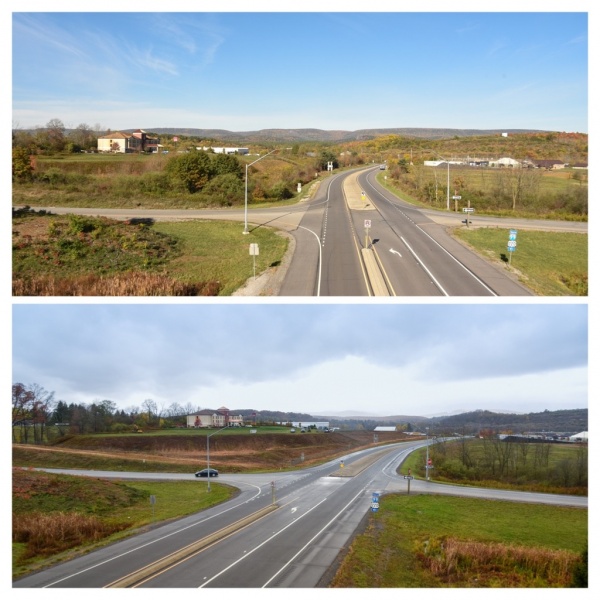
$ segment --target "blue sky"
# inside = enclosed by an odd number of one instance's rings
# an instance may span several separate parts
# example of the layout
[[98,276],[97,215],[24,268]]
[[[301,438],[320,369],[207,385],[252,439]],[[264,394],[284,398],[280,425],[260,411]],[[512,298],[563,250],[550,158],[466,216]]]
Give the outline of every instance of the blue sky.
[[37,384],[67,403],[112,400],[121,408],[138,407],[148,398],[165,408],[174,402],[195,407],[270,410],[333,414],[349,411],[381,416],[401,414],[427,416],[481,409],[525,412],[588,407],[588,308],[582,304],[410,304],[406,305],[322,304],[54,304],[18,304],[13,307],[13,348],[12,381],[28,385]]
[[[15,3],[12,19],[13,128],[42,126],[55,117],[71,128],[83,123],[110,129],[174,127],[210,128],[244,131],[272,128],[356,129],[398,127],[529,129],[588,132],[588,14],[578,7],[587,3],[542,3],[546,9],[578,12],[521,12],[534,2],[504,3],[518,12],[475,12],[461,9],[461,1],[451,5],[462,12],[401,12],[404,2],[342,3],[303,2],[296,12],[268,12],[273,3],[261,2],[245,3],[227,2],[217,5],[223,12],[179,12],[204,3],[146,1],[143,9],[174,12],[68,12],[72,5],[81,10],[82,3],[67,3],[63,12],[42,12],[46,3],[36,2],[24,13],[27,3]],[[133,10],[141,3],[123,2],[87,2],[85,10]],[[450,3],[426,2],[429,11]],[[53,3],[52,11],[61,11],[61,2]],[[347,12],[336,12],[336,5],[344,6]],[[250,7],[261,12],[240,12]]]

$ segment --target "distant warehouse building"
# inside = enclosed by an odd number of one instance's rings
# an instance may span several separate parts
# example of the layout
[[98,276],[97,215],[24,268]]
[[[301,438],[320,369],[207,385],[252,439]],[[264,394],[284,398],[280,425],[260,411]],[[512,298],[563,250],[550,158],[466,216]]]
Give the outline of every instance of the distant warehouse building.
[[198,150],[211,151],[215,153],[247,155],[249,152],[249,148],[231,147],[197,147],[196,149]]
[[290,425],[296,428],[308,428],[325,429],[329,429],[329,421],[280,421],[279,424],[282,425]]

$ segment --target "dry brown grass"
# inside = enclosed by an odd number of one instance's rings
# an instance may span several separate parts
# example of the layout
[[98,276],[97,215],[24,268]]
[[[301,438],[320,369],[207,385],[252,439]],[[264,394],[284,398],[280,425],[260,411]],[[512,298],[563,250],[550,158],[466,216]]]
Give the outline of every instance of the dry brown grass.
[[20,559],[24,559],[34,556],[49,556],[89,542],[94,542],[102,539],[108,535],[127,528],[127,524],[108,524],[93,516],[88,516],[76,513],[52,513],[48,514],[36,512],[37,513],[18,514],[13,516],[13,542],[25,544],[26,548]]
[[13,296],[217,296],[221,285],[216,281],[193,283],[185,283],[164,275],[140,272],[130,272],[111,276],[86,275],[77,277],[59,278],[52,276],[38,276],[13,279]]
[[451,538],[445,538],[441,540],[428,540],[425,551],[420,554],[424,564],[434,576],[445,583],[495,587],[493,586],[511,587],[530,586],[532,581],[544,587],[568,587],[571,581],[574,568],[580,558],[578,554],[567,550],[559,550],[537,547],[530,547],[499,543],[489,543]]

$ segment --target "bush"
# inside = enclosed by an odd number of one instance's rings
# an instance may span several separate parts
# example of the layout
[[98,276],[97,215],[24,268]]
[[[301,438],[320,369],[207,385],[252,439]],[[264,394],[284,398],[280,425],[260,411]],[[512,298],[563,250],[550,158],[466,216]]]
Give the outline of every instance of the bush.
[[227,173],[215,177],[209,181],[203,190],[203,196],[208,196],[207,200],[211,203],[226,206],[230,206],[244,202],[244,182],[232,173]]
[[201,190],[215,174],[213,164],[208,153],[201,151],[184,154],[171,158],[166,166],[166,172],[174,181],[185,189],[190,193],[195,193]]
[[12,149],[12,176],[13,182],[18,181],[29,181],[32,177],[33,169],[28,151],[24,148],[17,147]]
[[97,218],[76,215],[72,214],[73,215],[68,215],[69,231],[74,234],[83,233],[89,233],[101,227],[101,222]]
[[573,571],[573,576],[572,580],[571,587],[582,588],[588,588],[588,551],[587,549],[582,552],[580,560],[576,565]]
[[274,186],[269,190],[268,195],[269,198],[273,198],[277,200],[282,200],[292,198],[293,194],[285,184],[281,183]]
[[48,184],[53,185],[63,185],[67,183],[68,179],[68,175],[57,168],[51,168],[46,171],[37,174],[35,179],[39,182]]

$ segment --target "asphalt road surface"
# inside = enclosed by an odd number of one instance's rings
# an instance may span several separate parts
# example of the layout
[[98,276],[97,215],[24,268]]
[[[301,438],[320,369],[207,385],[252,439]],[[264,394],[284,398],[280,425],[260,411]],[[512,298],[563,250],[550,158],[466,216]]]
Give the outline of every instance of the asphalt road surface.
[[[348,543],[361,520],[371,508],[374,492],[384,504],[386,492],[406,492],[407,481],[395,472],[407,454],[425,443],[421,440],[361,451],[316,467],[285,474],[220,474],[219,481],[239,488],[239,495],[226,503],[150,530],[14,582],[14,588],[92,588],[115,587],[174,588],[224,587],[229,588],[311,588],[318,587],[340,552]],[[587,498],[443,485],[429,481],[411,480],[411,493],[433,493],[561,505],[587,508]],[[84,476],[153,479],[194,480],[193,475],[70,471],[60,471]],[[197,480],[199,493],[208,493],[206,480]]]

